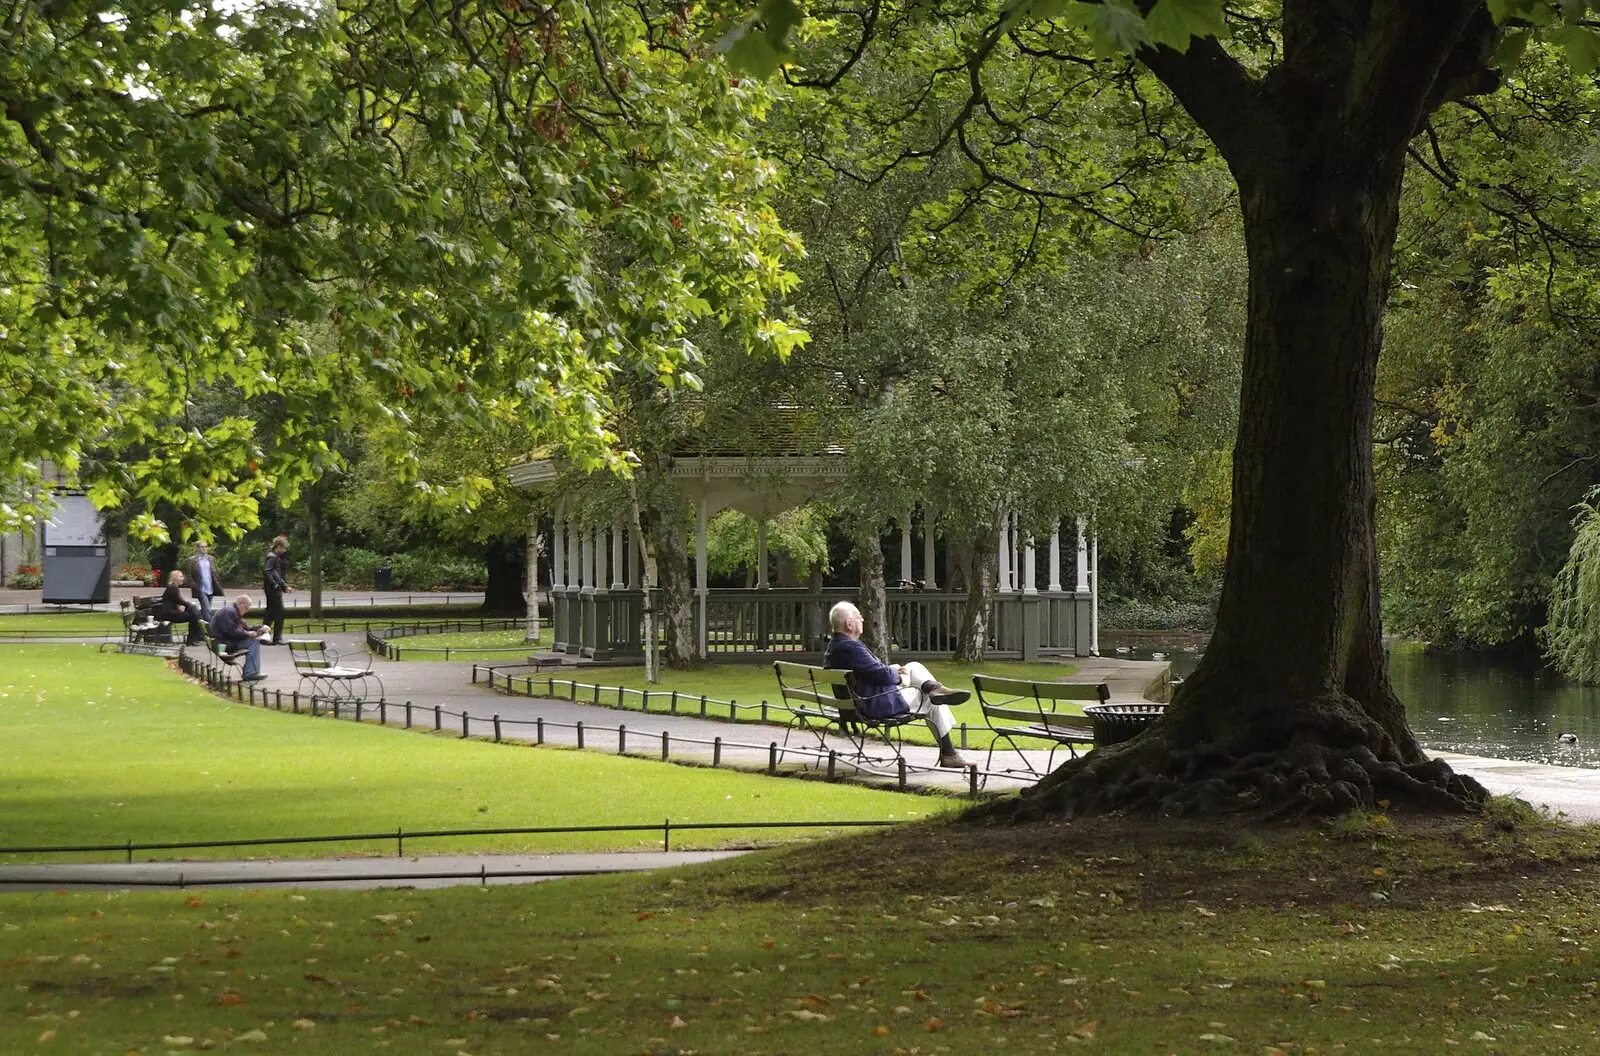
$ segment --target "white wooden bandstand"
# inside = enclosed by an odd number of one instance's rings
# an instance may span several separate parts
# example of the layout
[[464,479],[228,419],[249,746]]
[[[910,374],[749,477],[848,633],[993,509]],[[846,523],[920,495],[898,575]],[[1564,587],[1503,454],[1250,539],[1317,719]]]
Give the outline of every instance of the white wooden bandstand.
[[[766,522],[782,512],[826,496],[846,470],[839,455],[745,456],[711,455],[677,459],[670,477],[695,510],[694,590],[699,651],[709,659],[818,659],[825,644],[827,610],[839,600],[858,600],[860,587],[780,587],[769,583]],[[506,469],[513,486],[543,496],[553,511],[553,527],[543,545],[551,555],[553,650],[598,661],[631,661],[643,658],[642,556],[632,526],[620,518],[606,524],[578,521],[579,502],[562,492],[572,484],[556,460],[531,460]],[[1069,563],[1064,566],[1062,528],[1052,533],[1042,557],[1009,514],[1003,521],[997,557],[997,581],[988,622],[991,657],[1027,659],[1098,654],[1097,542],[1088,533],[1083,518],[1065,522]],[[922,508],[920,577],[915,573],[914,510],[900,513],[899,588],[890,582],[887,613],[895,658],[949,656],[960,637],[966,594],[938,591],[935,555],[935,511]],[[730,507],[757,521],[755,586],[751,588],[710,588],[707,571],[707,533],[710,517]],[[530,514],[530,540],[541,530],[537,514]]]

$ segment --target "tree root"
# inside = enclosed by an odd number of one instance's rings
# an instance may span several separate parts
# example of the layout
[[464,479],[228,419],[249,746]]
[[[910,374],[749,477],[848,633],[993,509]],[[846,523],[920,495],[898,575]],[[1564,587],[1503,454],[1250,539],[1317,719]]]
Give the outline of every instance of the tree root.
[[1102,748],[1063,765],[1012,804],[1013,817],[1020,820],[1117,812],[1186,816],[1252,813],[1270,819],[1342,816],[1358,808],[1377,810],[1391,806],[1431,813],[1462,813],[1480,810],[1489,793],[1472,777],[1456,774],[1443,760],[1405,761],[1390,739],[1347,706],[1321,707],[1314,705],[1292,713],[1288,723],[1277,710],[1277,721],[1245,724],[1231,737],[1182,737],[1183,726],[1167,717],[1130,742]]

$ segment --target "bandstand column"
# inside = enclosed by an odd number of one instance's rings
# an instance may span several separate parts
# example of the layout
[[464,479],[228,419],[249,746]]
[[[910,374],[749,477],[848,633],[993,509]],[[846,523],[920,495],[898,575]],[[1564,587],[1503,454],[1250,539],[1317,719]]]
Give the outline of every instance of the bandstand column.
[[552,589],[557,591],[565,588],[566,570],[565,507],[565,500],[558,500],[553,523],[552,566]]
[[913,583],[911,522],[912,512],[908,508],[901,517],[900,576],[901,583]]
[[1076,520],[1077,538],[1076,579],[1075,591],[1079,593],[1089,591],[1089,555],[1086,531],[1086,524],[1084,518],[1080,517]]
[[1100,655],[1098,639],[1098,610],[1099,588],[1098,565],[1098,538],[1097,533],[1091,536],[1091,549],[1090,562],[1092,567],[1091,596],[1091,655]]
[[1022,552],[1023,568],[1023,592],[1027,594],[1037,594],[1036,575],[1036,560],[1035,549],[1032,537],[1030,536],[1025,539]]
[[594,567],[594,533],[590,531],[580,530],[580,555],[579,586],[584,589],[592,590],[595,584]]
[[611,529],[611,589],[620,591],[626,587],[623,578],[624,571],[623,564],[623,529],[620,522],[614,520]]
[[997,566],[997,592],[1002,593],[1011,592],[1011,542],[1010,538],[1011,522],[1009,513],[1002,514],[998,543]]
[[1053,593],[1058,593],[1063,590],[1060,577],[1061,568],[1060,551],[1060,525],[1058,519],[1052,531],[1049,547],[1049,562],[1048,569],[1049,575],[1048,590]]
[[923,522],[924,534],[923,543],[924,589],[931,592],[937,589],[935,543],[935,515],[932,508],[925,505],[923,509]]

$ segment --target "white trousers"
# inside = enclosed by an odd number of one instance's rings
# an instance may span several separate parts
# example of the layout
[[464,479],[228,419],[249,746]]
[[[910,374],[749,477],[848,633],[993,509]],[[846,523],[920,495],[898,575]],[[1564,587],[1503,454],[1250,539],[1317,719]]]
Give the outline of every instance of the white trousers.
[[926,666],[918,662],[911,662],[900,666],[901,696],[911,712],[922,716],[936,737],[942,738],[949,734],[955,724],[953,716],[948,706],[932,703],[927,694],[922,691],[922,686],[931,681],[937,681]]

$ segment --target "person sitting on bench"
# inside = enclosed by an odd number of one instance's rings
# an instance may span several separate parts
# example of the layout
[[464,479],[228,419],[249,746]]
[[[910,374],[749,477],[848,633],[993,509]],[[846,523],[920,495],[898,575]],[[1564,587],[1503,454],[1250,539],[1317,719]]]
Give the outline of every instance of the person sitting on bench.
[[967,701],[970,692],[945,688],[921,662],[886,666],[859,640],[863,630],[863,618],[856,605],[842,600],[830,610],[829,618],[832,634],[825,649],[823,666],[829,669],[850,671],[854,674],[856,711],[868,719],[884,719],[906,714],[921,714],[937,739],[940,751],[939,767],[965,768],[969,763],[954,746],[950,734],[955,722],[949,706]]
[[198,603],[184,599],[181,589],[185,581],[184,572],[175,570],[169,573],[165,590],[155,609],[157,619],[171,623],[188,622],[186,645],[197,645],[204,641]]
[[251,629],[244,623],[243,616],[251,609],[252,601],[248,595],[239,595],[232,603],[221,606],[214,612],[210,625],[210,630],[219,647],[230,653],[245,650],[246,656],[242,677],[245,682],[253,682],[266,678],[260,672],[260,637],[265,629],[263,625]]

